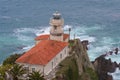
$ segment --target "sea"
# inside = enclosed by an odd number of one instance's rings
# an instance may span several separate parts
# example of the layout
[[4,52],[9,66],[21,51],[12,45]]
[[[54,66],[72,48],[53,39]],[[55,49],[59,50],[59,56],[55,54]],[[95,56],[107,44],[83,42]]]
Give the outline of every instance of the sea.
[[[17,53],[22,53],[28,50],[35,45],[35,41],[34,38],[39,35],[49,33],[50,25],[49,26],[49,21],[52,16],[53,13],[57,11],[61,13],[63,18],[65,22],[63,27],[65,31],[65,33],[68,33],[68,29],[71,28],[70,37],[72,40],[75,36],[75,38],[79,38],[81,41],[84,40],[89,40],[89,44],[88,49],[89,47],[88,54],[91,61],[95,60],[95,58],[117,47],[119,48],[120,46],[120,0],[0,0],[0,63],[2,64],[3,60],[7,58],[9,55]],[[108,55],[107,58],[112,58],[110,59],[114,62],[115,61],[120,64],[120,53],[117,54],[119,55]],[[120,80],[120,70],[116,68],[116,72],[111,74],[112,75],[113,75],[114,80]]]

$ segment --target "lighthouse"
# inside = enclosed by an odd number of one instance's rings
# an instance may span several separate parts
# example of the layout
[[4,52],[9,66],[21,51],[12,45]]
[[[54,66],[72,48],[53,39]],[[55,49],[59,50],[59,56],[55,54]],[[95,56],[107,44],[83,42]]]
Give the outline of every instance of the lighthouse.
[[[63,27],[64,22],[63,18],[62,18],[60,13],[56,12],[52,15],[54,16],[50,19],[50,34],[46,34],[40,35],[35,38],[36,43],[31,49],[26,52],[25,53],[25,54],[18,58],[16,61],[17,64],[23,65],[24,68],[28,70],[28,74],[29,73],[36,71],[40,71],[40,73],[44,75],[45,78],[49,77],[51,75],[52,71],[54,71],[56,68],[60,63],[62,61],[67,57],[69,56],[69,41],[68,43],[69,38],[69,34],[65,33],[64,34]],[[50,80],[52,79],[48,79],[46,80]]]
[[59,12],[55,12],[54,14],[53,12],[53,16],[50,20],[50,27],[51,25],[50,30],[50,40],[52,40],[63,41],[64,39],[63,40],[64,36],[63,26],[64,24],[64,19],[62,18],[60,13]]

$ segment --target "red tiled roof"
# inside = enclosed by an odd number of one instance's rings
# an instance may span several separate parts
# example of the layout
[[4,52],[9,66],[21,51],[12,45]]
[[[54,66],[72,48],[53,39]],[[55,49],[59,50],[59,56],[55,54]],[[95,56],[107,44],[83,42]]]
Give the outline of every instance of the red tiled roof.
[[69,36],[69,34],[64,34],[63,40],[67,39]]
[[47,40],[48,39],[50,35],[48,34],[44,35],[41,35],[36,37],[35,40]]
[[15,61],[21,63],[35,64],[39,64],[44,65],[46,64],[53,58],[63,49],[69,44],[66,42],[57,41],[51,40],[44,40],[42,41],[35,46],[23,55]]
[[[48,34],[44,35],[41,35],[36,37],[35,40],[49,40],[47,39],[51,36]],[[64,40],[68,38],[69,36],[69,34],[64,34],[63,38]]]

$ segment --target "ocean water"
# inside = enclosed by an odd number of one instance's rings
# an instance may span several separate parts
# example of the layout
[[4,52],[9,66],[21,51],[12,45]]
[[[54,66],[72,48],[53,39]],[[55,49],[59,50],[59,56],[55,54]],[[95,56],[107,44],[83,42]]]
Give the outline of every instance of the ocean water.
[[[72,28],[71,35],[71,39],[75,33],[75,37],[80,39],[83,40],[89,40],[90,43],[88,53],[89,56],[91,61],[92,61],[97,57],[100,55],[105,53],[112,49],[117,48],[115,47],[120,47],[120,0],[68,0],[70,1],[64,0],[14,0],[0,0],[0,64],[7,57],[12,54],[17,53],[21,53],[31,48],[35,43],[34,39],[37,35],[49,33],[49,20],[52,16],[52,15],[55,11],[59,11],[62,15],[64,19],[65,23],[64,28],[65,32],[68,33],[68,28]],[[112,55],[114,56],[109,56],[106,58],[110,58],[114,61],[117,61],[117,63],[120,63],[120,55]],[[111,74],[114,76],[114,80],[120,80],[119,76],[120,72],[119,70],[116,70],[117,74]]]

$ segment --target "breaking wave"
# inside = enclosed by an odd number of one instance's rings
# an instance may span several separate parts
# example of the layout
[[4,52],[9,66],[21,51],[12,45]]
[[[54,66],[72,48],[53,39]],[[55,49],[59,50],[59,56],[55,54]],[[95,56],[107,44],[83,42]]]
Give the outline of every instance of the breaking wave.
[[119,77],[120,73],[120,69],[118,68],[115,69],[117,70],[113,73],[108,73],[108,74],[113,76],[113,80],[120,80],[120,75]]

